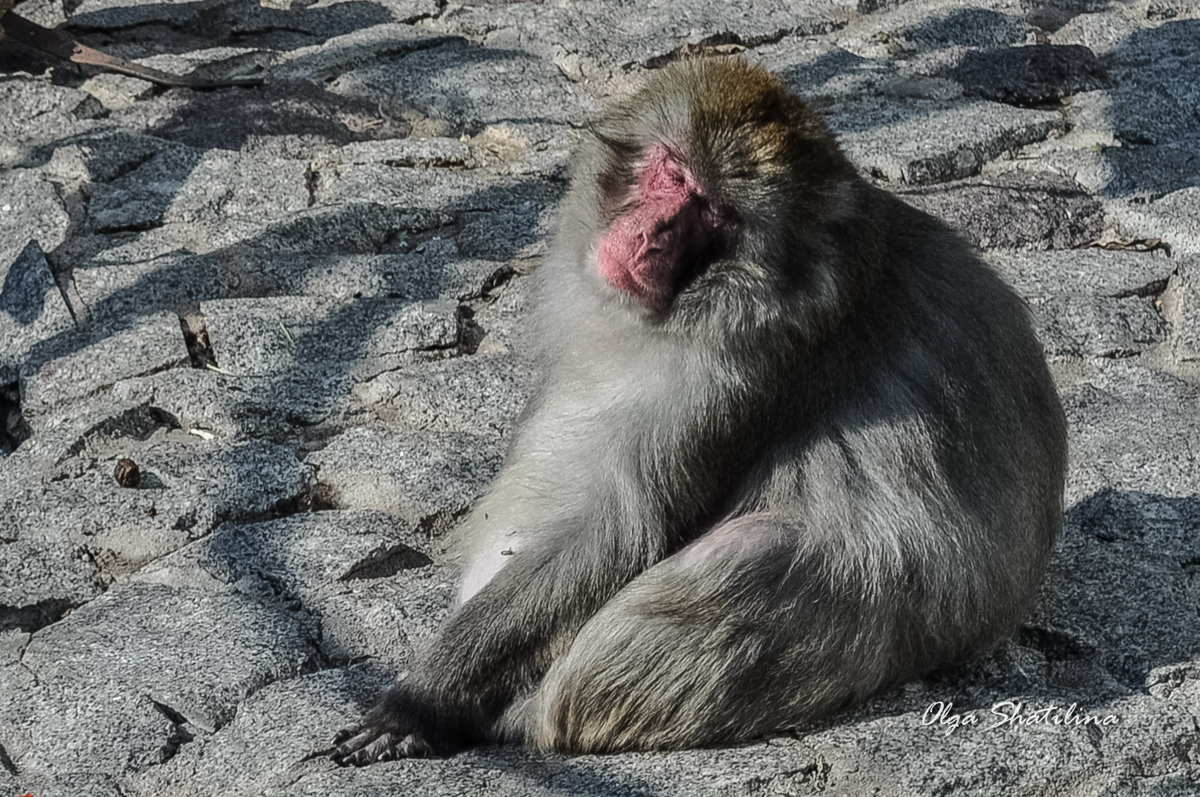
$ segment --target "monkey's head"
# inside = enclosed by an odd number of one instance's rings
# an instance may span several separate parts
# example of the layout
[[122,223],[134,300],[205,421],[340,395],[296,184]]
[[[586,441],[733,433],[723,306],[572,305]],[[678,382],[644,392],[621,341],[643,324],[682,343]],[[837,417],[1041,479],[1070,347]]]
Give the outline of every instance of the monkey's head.
[[589,238],[582,264],[601,289],[651,323],[684,331],[719,322],[724,330],[762,326],[797,311],[797,303],[830,290],[827,264],[820,263],[825,225],[845,213],[846,186],[857,178],[821,119],[769,72],[738,59],[705,59],[682,62],[658,73],[643,90],[599,121],[576,166],[575,187],[592,219],[578,219]]

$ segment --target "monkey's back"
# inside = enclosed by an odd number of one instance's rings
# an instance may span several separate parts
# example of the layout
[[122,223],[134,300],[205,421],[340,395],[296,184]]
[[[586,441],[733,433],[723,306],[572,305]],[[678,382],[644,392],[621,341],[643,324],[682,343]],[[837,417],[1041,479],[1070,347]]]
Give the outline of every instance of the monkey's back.
[[792,428],[780,429],[767,457],[773,474],[741,510],[777,512],[804,518],[802,547],[841,552],[833,576],[906,605],[906,626],[894,632],[906,641],[912,672],[891,672],[898,679],[975,655],[1015,628],[1032,606],[1059,528],[1066,459],[1066,424],[1059,400],[1023,301],[953,232],[941,222],[886,193],[863,185],[862,201],[870,205],[869,217],[883,219],[880,271],[854,309],[814,352],[805,354],[792,373],[793,399],[783,412]]

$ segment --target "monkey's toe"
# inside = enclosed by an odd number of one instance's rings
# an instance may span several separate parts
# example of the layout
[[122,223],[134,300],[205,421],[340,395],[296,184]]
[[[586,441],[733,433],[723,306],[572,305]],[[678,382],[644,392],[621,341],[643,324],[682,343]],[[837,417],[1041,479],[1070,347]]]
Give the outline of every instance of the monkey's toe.
[[402,740],[398,746],[402,757],[421,758],[434,757],[436,754],[431,745],[423,738],[415,734],[409,734]]
[[402,736],[370,727],[360,727],[339,731],[334,738],[335,749],[331,756],[335,763],[341,766],[364,766],[374,763],[405,758],[420,758],[431,757],[435,755],[433,748],[421,737],[412,733]]

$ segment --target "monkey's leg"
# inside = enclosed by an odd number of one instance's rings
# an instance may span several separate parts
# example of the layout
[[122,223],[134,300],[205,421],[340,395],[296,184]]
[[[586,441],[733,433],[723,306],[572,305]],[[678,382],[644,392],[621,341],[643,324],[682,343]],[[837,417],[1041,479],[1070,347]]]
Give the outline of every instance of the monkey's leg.
[[629,583],[580,630],[566,655],[556,659],[534,697],[510,710],[504,721],[508,736],[544,749],[580,753],[682,748],[749,739],[801,723],[862,698],[886,684],[924,669],[912,645],[924,623],[918,601],[906,596],[903,567],[891,572],[826,542],[824,549],[795,526],[761,514],[729,521]]
[[593,526],[590,531],[537,536],[451,617],[448,623],[417,663],[410,677],[393,687],[355,728],[337,734],[334,758],[338,763],[359,765],[401,757],[451,754],[467,746],[497,739],[496,723],[515,698],[532,692],[545,674],[553,657],[566,650],[578,629],[620,588],[659,557],[662,544],[604,544],[608,534],[602,526]]

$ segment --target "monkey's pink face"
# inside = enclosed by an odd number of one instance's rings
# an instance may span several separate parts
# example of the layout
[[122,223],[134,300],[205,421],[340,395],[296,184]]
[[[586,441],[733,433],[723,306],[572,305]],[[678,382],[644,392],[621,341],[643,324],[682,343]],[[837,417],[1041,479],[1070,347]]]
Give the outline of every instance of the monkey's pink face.
[[665,309],[686,282],[708,264],[728,251],[736,239],[740,224],[734,212],[711,201],[688,168],[661,143],[650,148],[637,173],[637,185],[627,209],[611,225],[599,240],[598,261],[600,273],[611,285],[654,310]]

